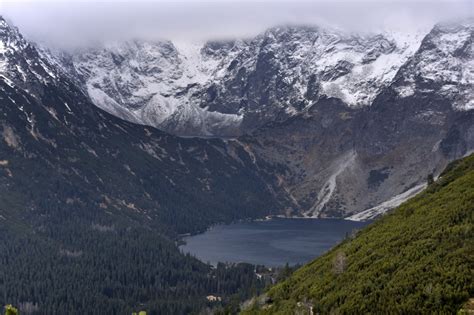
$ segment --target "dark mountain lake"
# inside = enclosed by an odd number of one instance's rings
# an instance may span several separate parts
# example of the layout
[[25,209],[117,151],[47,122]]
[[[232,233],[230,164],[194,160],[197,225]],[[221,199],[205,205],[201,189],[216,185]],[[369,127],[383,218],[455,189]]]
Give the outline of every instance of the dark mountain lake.
[[339,219],[298,219],[277,218],[265,221],[240,222],[228,225],[216,225],[204,233],[184,238],[186,244],[180,247],[183,252],[193,255],[204,262],[208,262],[214,265],[218,262],[244,262],[276,267],[289,263],[290,265],[306,263],[319,256],[338,243],[355,230],[363,228],[368,222],[357,222]]

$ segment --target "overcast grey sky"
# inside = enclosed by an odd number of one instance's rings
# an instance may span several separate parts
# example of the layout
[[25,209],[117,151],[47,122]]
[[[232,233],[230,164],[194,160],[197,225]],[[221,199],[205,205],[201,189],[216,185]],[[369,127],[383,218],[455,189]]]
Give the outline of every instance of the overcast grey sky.
[[125,39],[140,37],[152,39],[209,39],[252,36],[271,26],[282,24],[300,24],[329,25],[357,31],[374,31],[384,28],[407,30],[420,27],[424,28],[438,21],[473,15],[473,0],[417,0],[413,1],[379,0],[294,1],[288,0],[239,1],[233,0],[207,1],[188,0],[174,1],[134,1],[52,0],[0,0],[0,13],[17,26],[32,40],[51,42],[63,45],[81,45],[89,41]]

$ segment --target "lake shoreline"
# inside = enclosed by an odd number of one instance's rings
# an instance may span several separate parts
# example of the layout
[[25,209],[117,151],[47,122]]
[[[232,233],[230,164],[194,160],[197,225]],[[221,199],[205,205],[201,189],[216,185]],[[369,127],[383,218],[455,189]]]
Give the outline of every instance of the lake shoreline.
[[209,228],[203,233],[183,237],[179,248],[184,254],[189,253],[204,262],[209,262],[214,265],[218,262],[231,263],[246,263],[271,267],[279,267],[288,263],[292,265],[305,263],[319,256],[358,230],[367,225],[368,222],[351,221],[338,218],[326,218],[320,219],[316,218],[298,217],[291,218],[278,216],[267,217],[260,219],[240,220],[230,224],[216,224]]

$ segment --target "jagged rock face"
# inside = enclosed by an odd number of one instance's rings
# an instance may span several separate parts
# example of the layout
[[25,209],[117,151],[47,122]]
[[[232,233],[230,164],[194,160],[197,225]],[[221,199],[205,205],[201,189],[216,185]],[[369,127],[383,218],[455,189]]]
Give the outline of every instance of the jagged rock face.
[[421,41],[419,34],[402,38],[390,35],[354,35],[334,30],[312,27],[276,27],[252,39],[235,41],[210,42],[197,44],[164,41],[158,42],[137,41],[104,45],[104,47],[77,52],[67,58],[70,72],[82,83],[94,103],[101,108],[127,120],[157,127],[175,134],[205,136],[236,136],[250,131],[270,121],[281,121],[307,109],[322,96],[338,97],[349,106],[361,107],[370,105],[382,88],[389,84],[400,67],[415,50]]
[[419,50],[401,70],[396,79],[396,90],[401,97],[407,97],[412,95],[417,92],[431,93],[433,91],[449,100],[457,110],[467,110],[474,109],[473,85],[474,79],[474,50],[473,46],[474,30],[474,24],[472,20],[468,20],[462,23],[450,24],[439,24],[427,35],[423,41]]
[[[275,126],[271,124],[257,131],[248,138],[255,155],[260,156],[276,165],[288,165],[287,172],[280,175],[280,182],[298,205],[299,212],[309,216],[338,217],[363,212],[352,219],[367,219],[387,210],[418,191],[425,184],[428,174],[438,174],[450,160],[464,156],[474,150],[474,112],[469,105],[473,98],[473,82],[468,73],[473,70],[461,66],[462,62],[468,65],[472,62],[472,28],[463,25],[449,27],[437,26],[427,37],[418,51],[401,69],[392,83],[381,91],[369,108],[350,108],[338,98],[321,98],[306,112]],[[401,93],[408,82],[413,85],[413,94]],[[438,74],[429,61],[440,69]],[[385,206],[377,206],[385,202]]]
[[48,64],[40,57],[38,52],[35,47],[23,38],[18,29],[14,27],[10,27],[4,19],[0,16],[0,76],[11,84],[13,81],[16,85],[24,87],[31,77],[35,79],[27,86],[33,90],[40,87],[44,83],[52,82],[56,77],[56,70],[53,66]]
[[81,84],[93,102],[99,107],[119,117],[134,122],[152,126],[181,135],[198,135],[202,136],[217,135],[224,136],[237,134],[242,119],[240,115],[211,112],[201,108],[195,98],[204,83],[217,76],[216,72],[229,56],[228,46],[224,43],[218,45],[210,43],[203,47],[197,44],[181,43],[172,43],[168,41],[149,42],[136,40],[129,42],[108,44],[103,47],[80,51],[74,54],[61,56],[60,62],[69,65],[65,68],[72,78]]
[[[449,161],[474,151],[474,111],[455,111],[447,99],[417,94],[409,98],[400,99],[394,92],[378,99],[370,110],[349,109],[338,99],[322,99],[303,115],[295,116],[276,126],[271,124],[243,138],[253,154],[276,166],[285,166],[285,170],[278,173],[280,185],[294,203],[296,212],[286,214],[316,217],[345,217],[367,211],[355,219],[370,219],[392,208],[419,191],[425,185],[428,174],[438,175]],[[386,202],[384,207],[376,207]]]
[[[270,124],[243,138],[248,144],[254,154],[276,166],[285,166],[286,168],[278,173],[280,184],[296,205],[294,213],[287,213],[288,215],[327,216],[341,217],[350,211],[352,205],[336,204],[334,191],[341,188],[341,179],[346,169],[353,169],[357,154],[354,148],[354,126],[360,111],[348,107],[338,99],[333,98],[329,99],[322,99],[304,114],[295,116],[278,125]],[[359,182],[355,181],[345,188],[356,190]]]
[[353,108],[369,105],[381,89],[390,81],[416,45],[412,43],[398,43],[382,35],[366,36],[348,35],[344,33],[320,28],[285,27],[271,29],[251,42],[248,49],[232,61],[233,67],[221,85],[216,85],[217,97],[208,106],[214,110],[238,111],[245,113],[243,124],[246,131],[269,121],[283,120],[308,108],[322,96],[337,97]]
[[265,215],[283,208],[287,202],[276,184],[276,177],[265,170],[267,163],[248,153],[243,144],[234,140],[178,138],[155,129],[127,122],[105,112],[94,106],[80,88],[29,44],[2,20],[0,43],[5,47],[1,54],[0,88],[0,195],[6,196],[7,203],[13,200],[15,209],[20,209],[18,214],[0,208],[2,218],[22,220],[31,220],[32,224],[40,226],[50,221],[59,222],[76,216],[91,220],[109,215],[115,219],[131,220],[166,230],[170,229],[181,233],[203,229],[212,223]]
[[[68,161],[60,170],[78,169],[74,162],[81,151],[98,161],[106,161],[114,169],[126,170],[125,190],[118,190],[114,200],[125,200],[126,190],[144,186],[150,200],[139,195],[128,204],[161,209],[157,201],[168,195],[175,199],[181,186],[196,202],[211,199],[213,214],[220,218],[219,204],[238,204],[243,197],[246,202],[245,215],[261,215],[271,209],[289,214],[324,217],[343,217],[363,211],[360,217],[367,218],[386,210],[376,206],[388,200],[392,205],[416,192],[423,185],[428,174],[437,174],[449,161],[474,150],[474,112],[472,108],[472,22],[434,27],[416,51],[417,41],[391,40],[381,35],[360,37],[317,28],[274,28],[255,38],[244,41],[210,42],[198,46],[179,43],[138,41],[108,46],[71,55],[53,55],[26,42],[17,31],[3,24],[0,56],[3,111],[10,111],[0,124],[6,149],[22,155],[21,159],[45,155],[45,166],[54,165],[56,155]],[[234,136],[241,133],[246,134],[234,140],[183,139],[115,119],[92,106],[89,100],[109,112],[131,122],[156,126],[180,134]],[[105,174],[97,175],[81,168],[76,184],[100,186]],[[134,152],[133,164],[121,165],[121,152]],[[159,169],[163,176],[149,176]],[[260,197],[266,202],[251,204]],[[247,187],[255,192],[246,197]],[[46,146],[50,152],[37,151]],[[14,175],[20,169],[8,169]]]
[[[437,25],[422,42],[424,34],[419,32],[407,35],[395,34],[356,35],[317,27],[275,27],[249,40],[213,42],[195,44],[165,41],[150,42],[138,41],[111,44],[75,53],[66,58],[69,71],[82,84],[94,103],[106,111],[130,121],[153,126],[177,135],[231,137],[252,131],[268,122],[281,121],[305,111],[322,97],[337,97],[349,107],[370,107],[378,95],[395,80],[400,84],[397,91],[402,98],[417,90],[435,89],[454,100],[452,105],[458,109],[470,108],[472,76],[472,22],[468,21],[457,25]],[[436,86],[440,80],[445,82],[444,86]]]

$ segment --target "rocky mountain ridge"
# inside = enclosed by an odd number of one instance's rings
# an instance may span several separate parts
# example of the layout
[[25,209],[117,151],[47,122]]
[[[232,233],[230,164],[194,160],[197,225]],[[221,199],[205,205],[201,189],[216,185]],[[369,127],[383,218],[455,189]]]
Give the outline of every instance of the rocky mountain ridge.
[[[341,98],[322,96],[307,110],[280,123],[270,123],[244,138],[250,142],[256,156],[263,156],[266,161],[287,166],[287,171],[280,176],[280,181],[285,184],[286,191],[298,202],[298,207],[303,215],[314,217],[344,217],[350,215],[350,219],[370,219],[399,204],[422,189],[429,174],[438,174],[450,160],[464,156],[474,150],[474,113],[470,105],[474,95],[472,71],[473,38],[474,30],[472,22],[438,25],[428,34],[417,51],[396,74],[392,82],[377,95],[370,106],[361,108],[348,106]],[[414,88],[407,94],[407,86]]]
[[[256,166],[254,159],[238,141],[226,141],[218,139],[188,139],[172,136],[156,129],[127,122],[103,111],[91,103],[87,95],[66,74],[47,59],[14,28],[0,20],[0,41],[4,48],[0,53],[2,68],[0,72],[0,174],[0,194],[14,204],[11,208],[17,209],[18,213],[2,208],[4,218],[15,217],[34,222],[53,219],[55,215],[88,216],[98,216],[117,211],[138,221],[161,225],[162,229],[184,232],[192,232],[207,227],[210,223],[257,216],[260,210],[242,205],[259,195],[258,199],[274,199],[260,205],[261,215],[277,210],[286,202],[273,202],[279,199],[275,176],[264,171],[263,165]],[[250,188],[235,191],[235,185]]]
[[[250,41],[209,42],[202,48],[167,42],[152,43],[138,42],[122,44],[117,47],[87,52],[76,56],[52,54],[25,41],[18,32],[4,22],[1,60],[3,81],[13,89],[20,87],[29,95],[41,95],[44,86],[56,85],[82,93],[81,101],[91,103],[91,88],[112,106],[104,110],[135,123],[143,123],[140,117],[157,120],[168,127],[199,131],[205,124],[207,137],[213,127],[222,126],[221,137],[234,135],[229,126],[239,134],[245,129],[246,134],[236,139],[216,140],[217,146],[211,145],[235,174],[249,170],[271,194],[279,200],[272,211],[298,216],[372,218],[387,210],[392,203],[379,206],[390,200],[401,201],[420,190],[429,174],[439,172],[449,161],[473,151],[474,139],[472,102],[472,23],[468,21],[452,25],[438,25],[422,41],[420,47],[398,70],[392,63],[384,63],[383,71],[374,66],[381,60],[400,61],[400,46],[382,36],[363,38],[351,36],[347,37],[317,28],[274,28]],[[167,143],[173,143],[173,161],[186,168],[199,159],[208,175],[197,175],[198,186],[214,194],[212,188],[222,170],[205,166],[209,163],[207,142],[189,139],[204,156],[196,157],[194,149],[184,153],[182,139],[165,135]],[[155,108],[147,101],[158,98],[177,98],[189,105],[164,108],[173,119],[144,112],[144,108]],[[347,91],[359,101],[352,104],[338,93],[328,96],[327,81],[349,91],[368,84],[377,93],[358,94]],[[57,103],[60,108],[45,106],[50,115],[66,122],[73,111],[70,100]],[[222,122],[210,124],[209,113],[243,118],[237,124]],[[159,160],[163,158],[148,143],[138,147]],[[23,111],[33,130],[38,119],[28,111]],[[210,78],[220,78],[221,84],[210,85],[203,91]],[[348,55],[353,57],[350,73],[340,68],[347,66]],[[166,89],[164,94],[147,95],[153,88]],[[363,68],[367,75],[355,80],[350,79]],[[213,72],[201,62],[221,70]],[[175,182],[173,175],[167,175],[169,183]],[[109,103],[112,96],[122,102]],[[192,122],[201,119],[199,127]],[[65,110],[68,115],[57,115]],[[366,215],[357,216],[363,210]]]
[[302,26],[284,26],[272,28],[254,38],[243,40],[191,43],[164,41],[135,41],[105,44],[101,47],[82,50],[64,57],[69,71],[82,84],[94,103],[103,109],[128,120],[157,127],[163,130],[180,135],[193,136],[236,136],[254,129],[269,121],[289,117],[306,109],[321,96],[338,97],[350,106],[361,107],[370,105],[380,89],[388,85],[398,70],[415,51],[421,41],[421,34],[400,35],[396,34],[349,34],[339,30]]
[[[282,121],[296,114],[304,112],[322,97],[337,97],[349,107],[360,108],[371,106],[378,95],[386,88],[402,76],[408,80],[403,88],[398,91],[401,97],[413,92],[412,77],[420,74],[432,79],[441,75],[461,78],[445,86],[444,94],[468,93],[472,82],[471,65],[463,63],[458,57],[450,53],[457,49],[471,49],[472,21],[468,20],[450,26],[438,24],[432,32],[418,30],[412,34],[392,33],[368,34],[352,34],[340,30],[311,26],[288,26],[274,27],[259,35],[246,40],[214,41],[200,43],[138,40],[126,42],[114,42],[68,54],[62,54],[59,62],[83,87],[96,105],[113,114],[130,121],[156,127],[174,134],[188,136],[204,136],[233,137],[250,132],[270,121]],[[459,110],[471,108],[465,94],[463,100],[453,105]],[[438,31],[443,33],[429,47],[430,35]],[[421,47],[425,55],[419,55],[417,60],[414,53]]]

